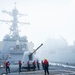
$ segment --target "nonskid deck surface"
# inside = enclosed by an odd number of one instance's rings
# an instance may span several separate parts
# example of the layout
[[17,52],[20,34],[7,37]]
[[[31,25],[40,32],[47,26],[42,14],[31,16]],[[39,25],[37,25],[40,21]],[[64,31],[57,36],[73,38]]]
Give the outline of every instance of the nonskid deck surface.
[[[32,71],[30,72],[22,72],[18,73],[20,72],[15,72],[7,74],[7,75],[45,75],[43,71]],[[75,75],[75,73],[71,72],[61,71],[48,71],[51,73],[49,75]],[[5,75],[6,75],[6,74],[2,74]],[[45,74],[47,75],[49,74]]]
[[[49,71],[50,75],[75,75],[75,69],[66,67],[56,66],[50,66]],[[8,75],[45,75],[44,72],[44,70],[40,69],[41,70],[31,71],[21,70],[23,71],[19,73],[18,70],[14,71],[13,70],[15,69],[11,69],[11,72],[7,74]],[[5,73],[5,68],[0,68],[0,75],[6,75],[6,71]],[[3,71],[3,72],[2,73],[2,71]]]

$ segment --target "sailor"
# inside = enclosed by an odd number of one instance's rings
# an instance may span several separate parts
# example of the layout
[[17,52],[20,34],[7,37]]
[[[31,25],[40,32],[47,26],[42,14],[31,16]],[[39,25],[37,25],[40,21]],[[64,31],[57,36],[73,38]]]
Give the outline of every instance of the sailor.
[[19,63],[19,74],[21,71],[21,66],[22,64],[20,60],[19,61],[18,65]]
[[42,65],[42,69],[44,69],[44,64],[42,59],[41,63]]
[[27,63],[28,67],[28,71],[30,71],[30,62],[28,61]]
[[10,74],[10,65],[9,61],[6,61],[5,66],[6,64],[6,73],[8,73],[9,72]]
[[37,61],[37,67],[39,71],[40,69],[40,64],[38,59]]
[[47,59],[44,59],[44,69],[45,75],[46,75],[46,71],[48,74],[49,75],[49,69],[48,71],[49,64]]
[[33,69],[34,71],[36,67],[36,63],[34,59],[33,65]]

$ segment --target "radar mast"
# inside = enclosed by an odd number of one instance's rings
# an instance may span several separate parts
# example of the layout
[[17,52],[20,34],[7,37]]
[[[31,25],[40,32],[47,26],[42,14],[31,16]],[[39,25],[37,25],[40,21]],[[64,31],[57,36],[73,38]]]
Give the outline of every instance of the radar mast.
[[18,24],[28,24],[30,23],[20,22],[18,20],[18,16],[26,16],[28,15],[19,13],[16,7],[16,3],[14,3],[15,5],[14,10],[13,8],[12,12],[9,12],[5,10],[1,11],[4,13],[10,14],[8,15],[12,16],[13,20],[10,21],[6,20],[0,20],[0,21],[5,22],[12,22],[12,25],[10,27],[10,33],[9,34],[11,38],[15,37],[18,38],[19,37],[19,33]]

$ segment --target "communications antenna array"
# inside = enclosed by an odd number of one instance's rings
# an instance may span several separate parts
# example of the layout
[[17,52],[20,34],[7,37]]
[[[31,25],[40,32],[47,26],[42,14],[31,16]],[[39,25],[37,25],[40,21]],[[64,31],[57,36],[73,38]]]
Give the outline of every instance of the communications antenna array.
[[[28,15],[19,13],[17,9],[16,10],[16,5],[15,8],[11,11],[13,12],[9,12],[5,10],[1,11],[4,13],[10,14],[8,15],[12,16],[13,20],[10,21],[6,20],[0,20],[2,22],[6,22],[11,23],[12,21],[12,25],[10,27],[10,31],[9,35],[12,37],[19,37],[19,33],[18,24],[28,24],[30,23],[20,22],[18,20],[18,16],[26,16]],[[16,4],[16,3],[15,2],[15,4]]]

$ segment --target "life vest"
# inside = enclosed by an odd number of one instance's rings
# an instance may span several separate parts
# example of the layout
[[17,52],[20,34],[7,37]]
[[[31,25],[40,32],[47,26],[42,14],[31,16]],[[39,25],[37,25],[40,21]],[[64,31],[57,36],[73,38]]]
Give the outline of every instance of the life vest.
[[6,66],[9,66],[11,64],[8,62],[6,62]]
[[27,64],[30,65],[29,61],[28,60]]
[[34,60],[33,65],[36,65],[36,62]]
[[48,65],[48,62],[45,58],[44,63],[44,65]]
[[21,61],[19,61],[19,65],[22,65]]

